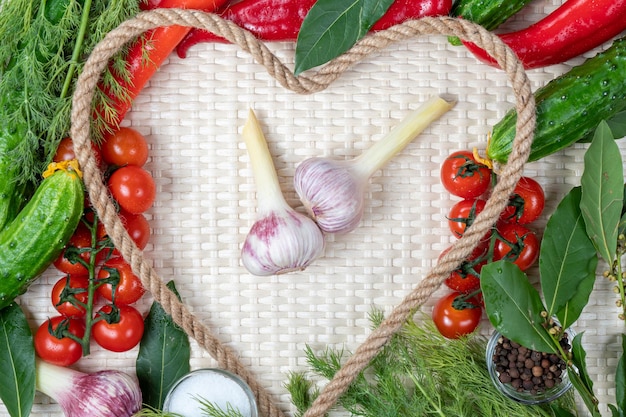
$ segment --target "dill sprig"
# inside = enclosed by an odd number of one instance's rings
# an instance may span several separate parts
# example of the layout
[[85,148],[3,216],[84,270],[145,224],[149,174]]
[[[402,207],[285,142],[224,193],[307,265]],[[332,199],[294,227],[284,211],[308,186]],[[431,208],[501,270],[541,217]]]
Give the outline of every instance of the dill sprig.
[[[11,150],[13,158],[21,168],[15,180],[19,183],[37,183],[40,179],[40,174],[52,158],[62,138],[68,135],[70,126],[71,96],[75,87],[76,80],[82,69],[86,58],[96,45],[108,32],[139,11],[138,0],[43,0],[39,2],[31,0],[4,0],[1,5],[0,22],[0,37],[3,43],[0,54],[0,122],[12,131],[19,131],[23,138],[15,149]],[[44,11],[51,5],[62,8],[63,12],[58,21],[51,21]],[[123,92],[112,77],[105,75],[113,91],[123,96]],[[97,94],[95,105],[107,108],[107,102],[102,94]],[[117,55],[113,66],[124,69],[121,55]],[[96,118],[95,125],[102,122]]]
[[[573,394],[569,393],[550,405],[527,406],[507,398],[495,388],[488,375],[485,356],[486,339],[478,335],[472,335],[455,340],[449,340],[440,335],[429,318],[424,317],[417,321],[406,322],[403,328],[357,378],[340,398],[338,405],[354,416],[372,417],[431,416],[447,417],[451,416],[460,417],[490,416],[495,417],[549,417],[557,415],[553,407],[567,410],[573,415],[577,415]],[[305,352],[312,375],[308,377],[303,373],[291,374],[286,385],[298,414],[302,415],[311,405],[319,391],[312,391],[313,384],[310,378],[330,380],[342,365],[343,351],[328,348],[316,355],[310,347],[306,347]],[[379,310],[371,313],[371,321],[377,327],[384,317]]]

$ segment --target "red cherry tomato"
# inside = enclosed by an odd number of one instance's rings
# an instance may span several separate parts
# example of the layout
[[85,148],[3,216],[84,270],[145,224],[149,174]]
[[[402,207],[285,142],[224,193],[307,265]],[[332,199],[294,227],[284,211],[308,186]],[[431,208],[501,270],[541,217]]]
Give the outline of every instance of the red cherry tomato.
[[108,164],[114,166],[118,166],[133,165],[141,167],[145,164],[148,158],[148,145],[144,136],[136,130],[128,127],[120,127],[119,129],[105,136],[104,140],[101,146],[102,159]]
[[142,337],[144,329],[144,322],[141,314],[134,307],[126,305],[119,306],[114,309],[109,305],[105,305],[99,310],[98,315],[102,314],[108,319],[103,319],[96,321],[92,327],[92,331],[93,337],[97,344],[110,351],[118,352],[122,352],[130,350],[138,344]]
[[153,178],[149,172],[137,166],[129,165],[117,169],[111,176],[108,182],[111,193],[113,197],[119,204],[121,208],[133,214],[139,214],[148,210],[152,205],[156,196],[156,187]]
[[[100,269],[98,275],[98,280],[107,280],[112,282],[103,283],[97,287],[97,292],[110,302],[114,301],[117,306],[131,304],[137,301],[144,295],[146,291],[140,279],[133,273],[130,265],[121,258],[113,258],[104,263]],[[113,301],[113,290],[115,296]]]
[[52,364],[60,366],[68,366],[78,361],[82,355],[82,346],[76,341],[67,336],[63,337],[59,334],[57,338],[57,333],[69,332],[79,338],[84,337],[85,328],[84,323],[78,319],[68,318],[61,316],[57,316],[47,320],[41,324],[35,333],[34,340],[35,351],[41,359]]
[[[482,266],[487,263],[488,242],[486,241],[478,246],[477,246],[469,257],[461,263],[459,267],[451,273],[449,277],[444,282],[447,287],[455,291],[466,294],[480,290],[480,273]],[[446,253],[451,248],[447,248],[442,254]]]
[[81,222],[77,227],[65,248],[53,263],[56,268],[62,272],[72,275],[88,275],[88,269],[77,259],[81,258],[84,263],[88,264],[90,260],[92,240],[91,232],[85,224]]
[[486,204],[486,200],[476,199],[465,199],[467,200],[462,200],[453,205],[449,212],[447,219],[450,230],[455,237],[460,238],[464,233],[467,227],[472,225],[477,215],[482,212]]
[[502,220],[524,224],[528,224],[538,219],[542,213],[545,205],[545,195],[542,187],[537,181],[529,177],[522,177],[516,186],[507,206],[500,216]]
[[449,339],[455,339],[473,332],[477,328],[482,316],[482,309],[478,301],[470,299],[468,302],[454,302],[459,297],[463,295],[457,292],[453,292],[439,299],[433,308],[432,315],[434,323],[441,335]]
[[[53,162],[69,161],[70,160],[77,159],[74,150],[72,138],[66,137],[60,141],[57,150],[53,158]],[[101,165],[102,159],[99,148],[92,144],[92,149],[96,158],[96,161],[99,167]]]
[[86,311],[82,304],[87,304],[88,300],[88,290],[89,280],[87,276],[79,275],[69,275],[60,279],[55,283],[51,292],[51,300],[52,304],[59,313],[66,317],[78,318],[84,316]]
[[486,166],[476,161],[474,155],[469,151],[457,151],[447,157],[442,164],[440,171],[440,179],[445,189],[453,195],[466,199],[477,198],[486,192],[490,188],[492,171]]
[[516,264],[523,272],[535,263],[539,256],[540,245],[539,240],[536,234],[524,226],[514,223],[503,223],[498,225],[498,238],[494,247],[494,260],[506,259]]
[[[119,215],[126,230],[133,241],[139,249],[143,250],[147,245],[149,241],[151,232],[149,222],[143,214],[133,214],[121,209]],[[99,238],[103,239],[108,234],[102,224],[100,223],[98,231]],[[113,258],[121,256],[118,250],[114,249],[112,253]]]

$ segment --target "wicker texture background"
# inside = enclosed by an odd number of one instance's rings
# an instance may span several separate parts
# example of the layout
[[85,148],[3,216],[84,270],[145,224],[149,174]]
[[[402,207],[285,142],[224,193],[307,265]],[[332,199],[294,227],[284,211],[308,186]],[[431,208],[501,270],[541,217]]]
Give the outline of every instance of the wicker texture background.
[[[389,311],[422,277],[452,240],[444,217],[455,200],[439,184],[439,165],[450,152],[475,146],[484,150],[488,131],[512,105],[514,98],[504,73],[477,62],[464,48],[450,46],[443,36],[401,42],[359,64],[323,92],[303,97],[282,88],[245,54],[232,45],[206,44],[194,47],[184,61],[174,55],[139,96],[126,122],[147,136],[151,149],[147,167],[155,177],[158,189],[157,201],[149,214],[153,235],[146,252],[163,279],[174,280],[184,301],[225,342],[229,343],[287,410],[291,401],[283,386],[290,371],[305,370],[304,345],[320,350],[330,345],[353,351],[369,332],[368,314],[374,306]],[[382,137],[410,111],[436,93],[457,98],[457,105],[422,134],[370,181],[363,223],[353,234],[327,237],[326,254],[304,272],[266,278],[251,276],[240,264],[239,249],[256,215],[255,187],[240,132],[249,108],[253,108],[262,124],[289,203],[301,208],[291,182],[296,165],[307,157],[321,155],[352,158]],[[614,394],[614,371],[620,351],[618,337],[625,325],[618,319],[610,284],[599,278],[590,302],[575,329],[584,332],[589,366],[604,413]],[[536,178],[545,188],[547,200],[545,215],[537,225],[541,227],[567,190],[579,184],[585,147],[579,145],[527,166],[525,174]],[[61,275],[52,268],[20,299],[34,327],[55,313],[48,298],[51,286]],[[135,350],[122,354],[107,353],[94,345],[90,355],[75,366],[84,371],[113,368],[134,372]],[[536,0],[506,28],[522,27],[557,7],[557,0]],[[528,72],[535,89],[584,59],[580,57],[563,65]],[[33,416],[62,416],[58,406],[39,393]],[[192,369],[215,366],[209,356],[193,345]],[[284,62],[293,63],[293,44],[271,43],[271,47]],[[151,300],[148,296],[138,306],[144,313],[149,309]],[[486,334],[492,330],[485,319],[481,331]],[[0,403],[0,417],[9,416]]]

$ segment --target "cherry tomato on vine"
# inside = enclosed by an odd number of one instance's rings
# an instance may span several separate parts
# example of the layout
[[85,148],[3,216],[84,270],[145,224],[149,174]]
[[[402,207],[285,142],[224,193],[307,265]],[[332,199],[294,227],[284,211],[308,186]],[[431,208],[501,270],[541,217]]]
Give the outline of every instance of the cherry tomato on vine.
[[472,225],[477,215],[482,212],[486,204],[486,201],[481,199],[466,199],[458,202],[453,205],[450,210],[447,217],[449,229],[455,237],[460,238],[465,232],[466,228]]
[[[69,161],[70,160],[77,159],[76,156],[73,145],[73,140],[69,137],[64,137],[60,142],[57,148],[57,150],[53,158],[53,162]],[[99,167],[101,165],[102,159],[100,151],[96,145],[92,145],[92,149]]]
[[113,291],[115,291],[114,303],[119,306],[131,304],[137,301],[144,295],[146,291],[139,277],[134,274],[130,265],[122,258],[112,258],[103,264],[100,269],[98,275],[98,280],[105,282],[98,286],[97,291],[100,295],[110,302],[113,301]]
[[528,224],[538,219],[543,211],[545,204],[545,195],[542,187],[537,181],[529,177],[522,177],[516,186],[507,206],[500,217],[503,221],[516,222],[520,224]]
[[114,307],[107,304],[100,309],[97,314],[106,318],[96,321],[92,327],[92,331],[93,337],[97,344],[108,351],[121,352],[128,351],[137,345],[141,340],[144,330],[144,322],[142,316],[137,309],[131,306],[125,305]]
[[[466,294],[480,290],[480,273],[482,266],[486,264],[487,260],[488,246],[488,242],[486,241],[478,245],[467,259],[463,261],[457,269],[451,272],[450,276],[444,281],[445,285],[452,290]],[[447,248],[440,256],[447,252],[451,248]]]
[[537,234],[524,226],[514,223],[500,223],[497,228],[499,236],[494,247],[494,260],[506,259],[516,264],[523,272],[535,263],[539,256],[540,244]]
[[442,164],[440,171],[440,179],[445,189],[453,195],[466,199],[476,198],[482,195],[490,188],[492,175],[492,171],[485,165],[477,162],[472,152],[465,150],[455,152],[447,157]]
[[[53,263],[56,268],[62,272],[72,275],[88,275],[88,271],[85,265],[80,262],[81,259],[85,264],[89,264],[91,253],[92,239],[91,232],[85,224],[80,222],[64,249]],[[96,258],[100,261],[101,257],[99,253]]]
[[[62,316],[76,318],[84,316],[86,311],[82,305],[75,302],[77,301],[83,304],[87,304],[88,300],[88,290],[89,280],[87,276],[79,275],[67,275],[56,282],[53,287],[51,293],[51,300],[52,304],[55,308]],[[62,298],[69,301],[61,302]],[[70,301],[74,298],[74,302]]]
[[103,161],[110,165],[117,166],[133,165],[141,167],[147,162],[149,150],[147,142],[144,136],[136,130],[128,127],[120,127],[118,130],[106,135],[101,146],[101,150]]
[[462,301],[458,298],[464,296],[460,293],[456,292],[452,292],[438,300],[433,308],[432,315],[434,323],[441,335],[449,339],[454,339],[472,333],[479,325],[482,315],[482,309],[478,301],[471,298],[467,301]]
[[40,358],[49,363],[60,366],[68,366],[78,361],[82,355],[82,348],[81,344],[67,336],[62,336],[62,333],[67,332],[71,333],[80,339],[84,336],[85,326],[82,320],[60,316],[56,316],[47,320],[39,326],[35,333],[34,340],[35,351]]
[[119,204],[121,208],[133,214],[139,214],[148,210],[152,205],[156,196],[156,187],[152,175],[147,171],[142,168],[131,165],[118,168],[110,177],[108,183],[112,196]]

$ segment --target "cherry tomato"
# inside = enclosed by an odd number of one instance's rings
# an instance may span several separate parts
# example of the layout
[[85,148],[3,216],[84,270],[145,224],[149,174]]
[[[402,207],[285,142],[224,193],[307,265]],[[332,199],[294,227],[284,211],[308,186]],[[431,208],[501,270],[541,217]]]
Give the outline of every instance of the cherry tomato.
[[514,223],[502,223],[498,225],[498,238],[494,247],[494,260],[506,259],[516,264],[523,272],[535,263],[539,256],[540,247],[538,238],[536,234],[524,226]]
[[[55,283],[51,292],[51,300],[52,304],[59,313],[66,317],[78,318],[84,316],[86,311],[84,307],[80,304],[76,303],[76,301],[83,304],[87,304],[88,300],[88,290],[89,280],[87,276],[79,275],[68,275],[60,279]],[[62,298],[69,301],[61,301]],[[70,300],[75,299],[74,303]]]
[[[143,214],[133,214],[121,209],[119,215],[126,230],[133,241],[139,249],[143,250],[147,245],[149,241],[151,232],[149,222]],[[108,235],[102,223],[99,224],[98,233],[99,239],[103,239]],[[121,255],[117,249],[113,249],[111,257],[120,257]]]
[[473,332],[477,328],[482,316],[482,309],[478,301],[470,299],[468,302],[454,302],[459,297],[463,295],[457,292],[453,292],[439,299],[433,308],[432,315],[434,323],[441,335],[449,339],[455,339]]
[[[447,287],[455,291],[466,294],[480,290],[480,273],[482,266],[486,264],[487,260],[486,256],[488,251],[488,243],[486,240],[484,243],[480,244],[475,248],[470,256],[465,260],[461,264],[456,270],[452,271],[449,277],[443,282]],[[451,248],[447,248],[442,254],[446,253]]]
[[57,316],[47,320],[41,324],[35,333],[34,340],[35,351],[41,359],[52,364],[60,366],[68,366],[78,361],[82,355],[82,348],[81,344],[67,336],[63,337],[57,333],[69,332],[79,338],[84,337],[85,328],[84,323],[78,319],[68,318],[61,316]]
[[440,179],[445,189],[453,195],[466,199],[477,198],[486,192],[490,188],[492,171],[486,166],[476,161],[472,152],[464,150],[455,152],[448,156],[442,164],[440,171]]
[[538,219],[543,211],[545,204],[545,195],[542,187],[537,181],[529,177],[522,177],[516,186],[507,206],[500,216],[502,220],[524,224],[528,224]]
[[[70,160],[77,159],[74,150],[72,138],[66,137],[60,141],[57,150],[53,158],[53,162],[69,161]],[[92,149],[94,153],[98,166],[101,166],[102,159],[99,148],[92,144]]]
[[92,331],[93,337],[97,344],[110,351],[118,352],[122,352],[130,350],[138,344],[142,337],[144,329],[144,322],[141,314],[134,307],[126,305],[118,306],[114,308],[107,304],[99,310],[98,315],[103,315],[108,318],[96,321],[92,327]]
[[477,215],[482,212],[486,204],[486,200],[476,199],[466,199],[458,202],[452,206],[447,217],[450,230],[455,237],[460,238],[464,233],[467,227],[472,225]]
[[148,158],[148,145],[144,136],[136,130],[128,127],[120,127],[119,129],[109,134],[105,137],[101,147],[102,158],[108,165],[117,166],[133,165],[141,167],[145,164]]
[[97,292],[108,301],[113,301],[113,291],[115,291],[114,303],[119,306],[131,304],[137,301],[144,295],[146,291],[140,279],[133,273],[130,265],[121,258],[113,258],[104,263],[100,269],[98,275],[98,280],[105,280],[114,281],[104,283],[97,288]]
[[129,165],[117,169],[111,176],[108,182],[111,193],[113,197],[119,204],[121,208],[133,214],[139,214],[148,210],[152,205],[156,196],[156,187],[153,178],[149,172],[137,166]]
[[53,263],[56,268],[62,272],[72,275],[88,275],[88,269],[78,260],[79,256],[87,265],[90,261],[92,240],[91,232],[87,226],[81,222],[77,227],[65,248]]

